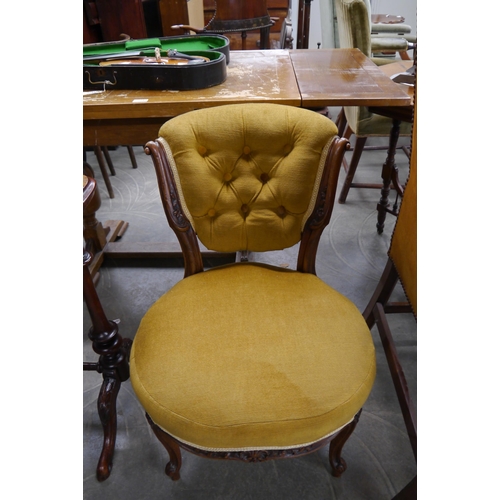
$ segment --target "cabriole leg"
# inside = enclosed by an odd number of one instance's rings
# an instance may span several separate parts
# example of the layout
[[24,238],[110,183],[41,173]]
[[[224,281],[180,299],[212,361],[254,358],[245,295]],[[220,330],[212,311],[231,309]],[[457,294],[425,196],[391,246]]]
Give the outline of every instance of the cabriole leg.
[[102,384],[98,399],[98,412],[103,429],[104,434],[103,445],[96,472],[98,481],[103,481],[107,479],[111,473],[112,461],[115,446],[117,427],[116,402],[121,383],[117,378],[110,378],[106,377]]
[[341,456],[342,448],[354,430],[358,422],[362,409],[355,416],[352,422],[345,426],[333,439],[330,444],[329,453],[329,459],[332,469],[332,475],[335,477],[339,477],[344,473],[347,468],[346,462]]
[[152,421],[148,414],[145,415],[154,433],[158,439],[163,445],[167,451],[170,459],[165,468],[165,474],[175,481],[180,479],[180,474],[179,472],[182,465],[182,458],[180,448],[173,438],[166,433]]

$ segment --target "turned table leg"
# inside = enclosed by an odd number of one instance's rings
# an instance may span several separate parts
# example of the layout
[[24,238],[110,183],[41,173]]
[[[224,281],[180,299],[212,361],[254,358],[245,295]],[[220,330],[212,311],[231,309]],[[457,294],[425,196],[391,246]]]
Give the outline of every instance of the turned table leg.
[[383,232],[386,215],[388,209],[389,201],[388,201],[392,179],[397,175],[397,167],[395,163],[395,156],[397,144],[399,137],[401,120],[394,119],[390,135],[389,146],[386,159],[382,171],[382,176],[383,186],[381,190],[381,197],[377,206],[378,215],[377,216],[377,231],[380,235]]

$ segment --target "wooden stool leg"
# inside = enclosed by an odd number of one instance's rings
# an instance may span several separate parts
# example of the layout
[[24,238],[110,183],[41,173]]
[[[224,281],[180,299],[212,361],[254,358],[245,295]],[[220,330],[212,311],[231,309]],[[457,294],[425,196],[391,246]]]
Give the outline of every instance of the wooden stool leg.
[[129,145],[127,148],[132,165],[134,169],[137,169],[137,164],[135,155],[133,149],[133,147]]
[[102,149],[111,174],[113,176],[117,175],[116,174],[113,163],[109,154],[109,151],[107,147],[105,145]]
[[346,177],[339,198],[339,203],[345,203],[346,199],[352,183],[357,167],[367,139],[366,137],[356,137],[356,141],[353,153]]
[[100,147],[95,147],[94,150],[105,184],[110,198],[114,198],[114,194],[110,179],[106,168],[106,164],[104,156]]

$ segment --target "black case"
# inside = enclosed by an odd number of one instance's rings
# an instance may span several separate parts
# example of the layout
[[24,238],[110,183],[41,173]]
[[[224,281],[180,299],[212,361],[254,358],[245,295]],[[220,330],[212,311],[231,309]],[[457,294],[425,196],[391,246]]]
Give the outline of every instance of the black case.
[[[226,66],[229,62],[229,40],[223,35],[192,35],[111,42],[83,45],[83,90],[120,90],[124,89],[139,90],[143,89],[156,90],[194,90],[206,88],[217,85],[225,81],[227,74]],[[100,57],[105,58],[114,54],[145,50],[153,51],[156,46],[163,52],[171,49],[190,56],[204,56],[211,60],[200,63],[187,65],[164,65],[148,64],[99,66],[98,62],[85,60],[90,57]]]

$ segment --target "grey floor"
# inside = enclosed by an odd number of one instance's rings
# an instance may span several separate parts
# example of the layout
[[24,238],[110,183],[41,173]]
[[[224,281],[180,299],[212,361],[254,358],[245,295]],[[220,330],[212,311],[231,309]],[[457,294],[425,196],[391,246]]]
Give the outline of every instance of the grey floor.
[[[108,480],[100,484],[94,474],[102,443],[102,432],[96,405],[102,378],[97,372],[84,372],[83,403],[83,482],[84,498],[88,500],[191,499],[314,499],[379,500],[390,499],[416,475],[416,466],[376,329],[373,334],[377,352],[378,370],[375,384],[354,434],[346,444],[343,453],[348,469],[340,479],[330,475],[327,448],[305,457],[254,464],[204,459],[184,452],[180,481],[173,482],[163,472],[168,458],[166,452],[153,435],[129,383],[123,383],[118,397],[118,432],[112,472]],[[362,310],[371,296],[385,264],[395,218],[388,214],[384,234],[378,235],[376,229],[376,204],[380,195],[377,189],[352,189],[345,205],[336,204],[330,224],[324,232],[318,251],[317,274],[327,283],[347,296]],[[111,179],[116,198],[109,198],[93,152],[86,157],[95,171],[102,200],[98,216],[101,221],[118,219],[130,222],[122,241],[173,241],[159,198],[151,159],[138,147],[134,148],[139,168],[133,170],[126,149],[122,147],[110,152],[117,173]],[[141,317],[155,300],[183,277],[182,263],[177,261],[107,260],[102,268],[97,289],[109,319],[120,319],[119,330],[124,337],[133,338]],[[416,323],[412,315],[391,315],[389,319],[415,404],[417,355]],[[357,181],[378,182],[386,151],[381,150],[363,152],[357,176]],[[267,255],[256,255],[251,258],[293,268],[296,248]],[[95,361],[96,357],[87,336],[90,320],[84,303],[83,355],[84,361]],[[406,178],[408,161],[404,153],[399,150],[396,157],[402,180]],[[384,139],[371,139],[368,144],[387,145]],[[403,292],[398,287],[394,298],[404,300]],[[409,139],[402,138],[400,144],[409,144]]]

